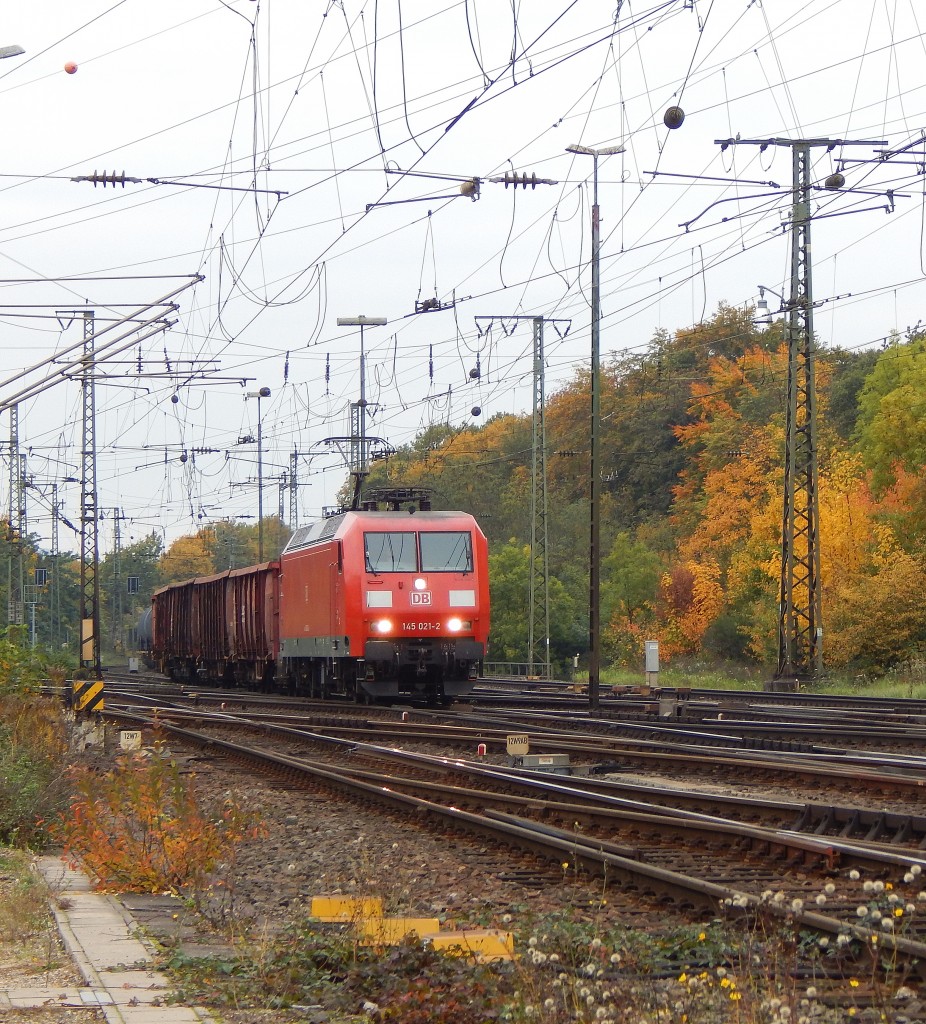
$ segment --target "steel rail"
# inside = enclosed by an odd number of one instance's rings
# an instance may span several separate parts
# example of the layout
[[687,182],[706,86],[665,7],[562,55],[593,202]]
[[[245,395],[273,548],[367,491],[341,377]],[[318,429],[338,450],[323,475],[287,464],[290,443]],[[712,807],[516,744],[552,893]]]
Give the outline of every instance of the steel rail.
[[[446,825],[498,839],[545,858],[565,858],[593,875],[617,876],[646,891],[657,884],[661,890],[671,893],[688,906],[699,905],[714,909],[724,906],[755,914],[764,912],[791,917],[796,924],[833,936],[845,933],[865,944],[871,940],[872,929],[800,907],[780,908],[755,894],[627,857],[628,848],[602,840],[592,840],[575,833],[500,812],[481,815],[452,806],[446,806],[351,776],[350,770],[340,767],[336,770],[315,765],[306,760],[228,741],[133,713],[119,712],[119,716],[142,725],[157,726],[183,740],[205,748],[223,751],[228,756],[295,777],[307,778],[350,794],[364,801],[371,800],[414,815],[417,821]],[[877,933],[878,947],[910,958],[916,971],[926,972],[926,942],[887,932]],[[793,848],[808,852],[805,839]],[[782,845],[789,846],[788,836],[782,836]],[[826,844],[816,844],[821,851]]]

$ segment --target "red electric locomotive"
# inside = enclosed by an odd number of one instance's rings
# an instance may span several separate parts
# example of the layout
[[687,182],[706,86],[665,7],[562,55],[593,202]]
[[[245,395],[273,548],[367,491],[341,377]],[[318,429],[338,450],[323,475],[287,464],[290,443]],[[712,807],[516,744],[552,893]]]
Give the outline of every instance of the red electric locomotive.
[[279,561],[161,588],[153,597],[153,650],[163,669],[171,674],[238,682],[268,683],[313,696],[341,695],[355,699],[415,698],[444,703],[471,690],[486,652],[489,626],[488,556],[486,539],[472,516],[459,512],[347,511],[296,529]]
[[315,696],[331,692],[378,697],[423,696],[433,700],[447,700],[471,690],[486,649],[489,626],[488,557],[486,539],[473,518],[461,512],[351,511],[297,529],[281,556],[280,667],[284,675]]

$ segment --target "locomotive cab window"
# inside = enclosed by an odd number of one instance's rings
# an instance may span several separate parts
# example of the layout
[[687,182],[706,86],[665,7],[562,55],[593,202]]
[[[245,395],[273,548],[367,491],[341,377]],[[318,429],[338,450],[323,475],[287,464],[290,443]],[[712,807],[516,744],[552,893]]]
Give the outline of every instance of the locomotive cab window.
[[417,557],[414,532],[364,532],[366,570],[373,573],[392,572],[417,572]]
[[467,532],[428,532],[419,534],[422,572],[473,572],[473,561],[471,535]]

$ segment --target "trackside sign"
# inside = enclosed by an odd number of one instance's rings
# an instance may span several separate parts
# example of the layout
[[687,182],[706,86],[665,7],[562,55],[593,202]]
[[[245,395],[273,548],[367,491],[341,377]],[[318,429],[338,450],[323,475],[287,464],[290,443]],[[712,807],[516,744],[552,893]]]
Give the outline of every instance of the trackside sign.
[[522,756],[528,754],[529,750],[529,735],[525,734],[509,734],[506,739],[506,747],[507,753],[511,756]]

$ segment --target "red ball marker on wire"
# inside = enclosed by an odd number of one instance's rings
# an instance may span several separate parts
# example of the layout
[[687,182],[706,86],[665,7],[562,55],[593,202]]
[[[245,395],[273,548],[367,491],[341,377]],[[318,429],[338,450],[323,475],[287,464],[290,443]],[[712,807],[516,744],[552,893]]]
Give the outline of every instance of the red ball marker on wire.
[[76,73],[78,69],[78,65],[74,61],[70,61],[64,64],[64,68],[65,72],[72,75]]

